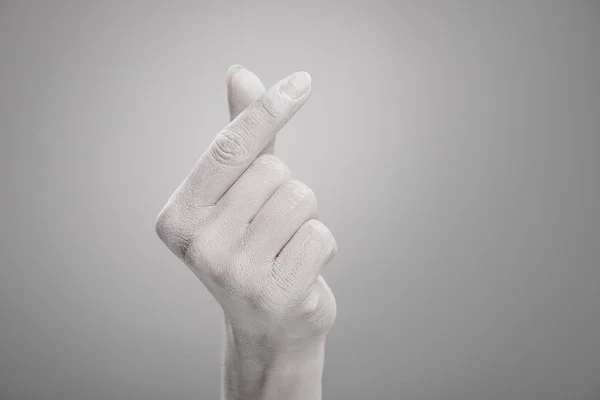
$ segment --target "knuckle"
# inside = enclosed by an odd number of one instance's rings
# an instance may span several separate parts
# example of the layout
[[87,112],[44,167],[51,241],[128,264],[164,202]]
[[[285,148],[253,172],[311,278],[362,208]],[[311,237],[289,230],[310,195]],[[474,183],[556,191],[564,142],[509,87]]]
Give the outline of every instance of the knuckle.
[[159,213],[156,218],[155,223],[155,231],[160,238],[164,241],[164,238],[167,234],[172,224],[172,218],[170,215],[168,208],[164,207]]
[[215,144],[211,147],[213,156],[220,164],[231,165],[238,165],[242,162],[249,151],[247,144],[242,135],[229,129],[223,129],[215,138],[213,142]]
[[320,221],[316,219],[312,219],[306,222],[306,226],[311,230],[312,234],[321,237],[325,238],[333,235],[331,233],[329,229],[329,228]]
[[291,174],[287,164],[278,157],[272,154],[261,154],[253,163],[255,168],[259,168],[264,171],[267,176],[282,178],[281,177],[291,176]]
[[180,217],[176,209],[172,205],[167,205],[159,213],[155,221],[155,231],[159,237],[171,251],[178,255],[184,255],[187,245],[187,238],[184,231],[180,223]]
[[316,211],[317,207],[317,199],[314,191],[310,188],[304,183],[298,180],[291,180],[282,185],[283,189],[293,202],[297,202],[310,209]]
[[208,226],[206,229],[198,232],[188,248],[184,260],[188,265],[200,273],[210,282],[223,290],[233,293],[239,293],[245,290],[247,274],[244,273],[246,265],[249,265],[246,254],[242,249],[238,248],[231,242],[223,239],[222,233]]
[[330,256],[333,257],[336,253],[337,255],[338,249],[338,245],[336,239],[335,239],[332,234],[331,249]]
[[338,247],[337,242],[330,229],[320,221],[315,219],[311,219],[305,223],[306,228],[310,230],[311,235],[315,240],[322,245],[323,252],[327,254],[329,258],[333,257],[337,252]]
[[320,276],[312,287],[309,295],[305,297],[301,307],[301,314],[304,319],[310,322],[316,333],[325,333],[332,327],[337,315],[337,303],[333,293],[323,278]]
[[212,218],[207,209],[202,210],[195,207],[191,207],[186,201],[178,198],[177,191],[168,201],[156,218],[155,223],[155,231],[161,240],[166,244],[168,248],[180,258],[185,261],[188,253],[190,249],[198,237],[205,237],[207,233],[211,228],[211,222]]
[[333,236],[332,235],[330,239],[327,243],[327,245],[325,249],[327,255],[327,259],[330,260],[337,254],[338,248],[337,242]]
[[223,252],[218,251],[219,247],[214,245],[216,232],[210,224],[194,230],[193,239],[188,242],[183,253],[185,254],[184,260],[188,265],[201,266],[208,271],[208,268],[222,264],[222,256]]
[[286,309],[288,309],[293,301],[292,294],[292,288],[289,281],[288,283],[285,277],[271,271],[269,275],[258,281],[253,285],[249,287],[248,293],[248,297],[256,308],[275,315],[283,315]]
[[330,294],[324,302],[320,311],[316,313],[317,330],[321,333],[328,331],[334,323],[337,317],[337,302],[335,296],[329,290]]

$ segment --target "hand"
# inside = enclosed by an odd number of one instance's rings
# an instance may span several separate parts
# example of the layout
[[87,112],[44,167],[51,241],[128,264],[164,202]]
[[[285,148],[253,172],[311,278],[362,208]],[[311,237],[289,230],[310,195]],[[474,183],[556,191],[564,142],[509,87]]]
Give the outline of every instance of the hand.
[[228,95],[232,121],[219,132],[209,147],[202,155],[189,175],[171,196],[156,220],[156,231],[161,239],[200,279],[222,307],[230,330],[245,338],[267,338],[272,347],[281,347],[322,338],[332,326],[336,313],[335,299],[329,287],[319,273],[338,249],[330,230],[317,220],[317,203],[313,191],[300,181],[294,179],[285,163],[272,154],[276,134],[308,99],[310,92],[310,76],[304,72],[299,72],[281,80],[265,91],[257,76],[242,68],[232,66],[228,74]]

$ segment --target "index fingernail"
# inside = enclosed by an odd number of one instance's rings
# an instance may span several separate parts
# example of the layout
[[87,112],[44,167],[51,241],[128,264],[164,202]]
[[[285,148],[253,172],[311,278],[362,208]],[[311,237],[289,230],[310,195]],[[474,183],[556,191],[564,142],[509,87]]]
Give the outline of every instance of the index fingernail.
[[287,81],[281,86],[281,91],[293,99],[297,99],[301,97],[309,91],[311,84],[311,77],[307,72],[301,71],[296,73],[289,77]]

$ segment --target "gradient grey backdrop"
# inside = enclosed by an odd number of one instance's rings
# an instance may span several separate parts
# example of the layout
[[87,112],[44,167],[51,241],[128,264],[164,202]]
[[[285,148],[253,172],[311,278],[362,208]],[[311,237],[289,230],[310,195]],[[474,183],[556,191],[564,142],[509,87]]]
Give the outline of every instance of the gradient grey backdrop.
[[226,68],[237,62],[256,72],[268,86],[296,70],[307,70],[313,77],[311,99],[282,132],[276,151],[318,195],[322,219],[338,238],[339,252],[324,274],[337,297],[339,314],[327,342],[323,399],[524,400],[600,400],[600,3],[591,1],[429,2],[347,2],[338,4],[301,1],[203,2],[110,1],[0,1],[0,107],[2,199],[2,242],[0,280],[0,399],[219,399],[221,311],[196,277],[165,248],[153,230],[156,215],[228,118],[224,84]]

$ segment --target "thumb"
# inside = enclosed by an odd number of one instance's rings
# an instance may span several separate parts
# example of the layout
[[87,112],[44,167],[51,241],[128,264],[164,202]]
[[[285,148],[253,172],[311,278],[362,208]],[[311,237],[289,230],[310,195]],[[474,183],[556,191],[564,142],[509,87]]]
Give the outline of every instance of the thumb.
[[[261,97],[265,91],[265,87],[256,75],[240,65],[233,65],[228,68],[226,81],[227,91],[227,97],[229,109],[230,122],[251,103]],[[273,153],[276,137],[273,137],[267,144],[260,154]]]

